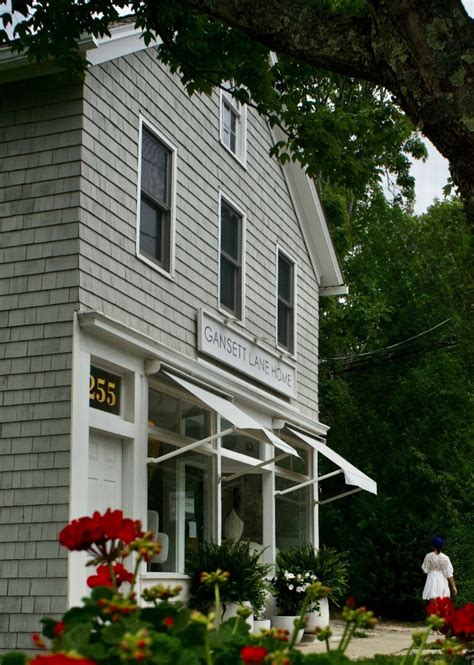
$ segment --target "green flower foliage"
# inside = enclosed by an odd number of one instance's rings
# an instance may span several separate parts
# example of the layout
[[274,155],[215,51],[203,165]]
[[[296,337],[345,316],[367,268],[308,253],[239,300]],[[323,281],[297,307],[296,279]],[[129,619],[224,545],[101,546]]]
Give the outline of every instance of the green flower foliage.
[[229,573],[227,581],[220,586],[220,598],[223,603],[249,601],[255,613],[259,614],[265,605],[268,589],[267,577],[270,567],[260,562],[260,552],[252,550],[248,541],[225,540],[221,545],[210,543],[200,543],[196,550],[191,553],[186,561],[185,570],[190,577],[190,606],[205,612],[214,604],[214,585],[202,584],[202,573],[212,573],[219,570]]
[[290,570],[295,573],[303,573],[308,571],[316,576],[323,585],[330,588],[329,598],[333,601],[337,601],[341,599],[347,588],[348,572],[349,567],[347,553],[339,552],[334,548],[325,546],[317,549],[308,543],[280,551],[277,556],[277,566],[284,570]]

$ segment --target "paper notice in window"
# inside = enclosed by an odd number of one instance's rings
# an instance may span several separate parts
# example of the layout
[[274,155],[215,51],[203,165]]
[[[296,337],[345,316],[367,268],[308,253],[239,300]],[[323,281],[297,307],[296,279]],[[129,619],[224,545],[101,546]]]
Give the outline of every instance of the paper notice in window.
[[188,521],[189,534],[189,538],[196,538],[197,536],[197,526],[196,522],[192,521],[190,521],[189,523]]

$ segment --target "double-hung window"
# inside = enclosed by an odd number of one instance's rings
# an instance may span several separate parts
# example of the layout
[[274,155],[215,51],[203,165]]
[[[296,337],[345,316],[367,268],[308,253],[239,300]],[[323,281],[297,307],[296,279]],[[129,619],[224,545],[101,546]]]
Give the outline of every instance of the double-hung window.
[[219,301],[220,307],[237,318],[242,319],[242,289],[243,267],[242,259],[243,251],[243,230],[244,216],[221,196],[220,205],[220,260],[219,283]]
[[221,121],[220,138],[223,145],[244,165],[246,160],[246,107],[232,97],[230,93],[222,91],[221,96]]
[[278,249],[277,268],[277,341],[279,346],[284,348],[290,353],[294,353],[295,301],[295,263]]
[[167,272],[171,272],[172,253],[173,212],[172,208],[173,186],[174,150],[147,127],[143,123],[141,135],[141,170],[138,251],[141,256]]

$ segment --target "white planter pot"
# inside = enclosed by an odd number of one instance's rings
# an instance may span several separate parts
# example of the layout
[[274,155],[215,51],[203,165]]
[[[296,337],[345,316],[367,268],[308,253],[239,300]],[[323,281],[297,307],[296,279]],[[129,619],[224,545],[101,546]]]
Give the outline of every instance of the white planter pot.
[[308,633],[312,633],[318,628],[324,628],[328,626],[330,618],[329,615],[329,606],[327,598],[323,598],[318,601],[319,603],[319,610],[314,611],[306,615],[306,625],[304,631]]
[[[298,619],[298,616],[287,616],[275,615],[271,617],[271,623],[273,628],[282,629],[289,631],[290,638],[295,628],[294,622]],[[304,628],[301,628],[298,632],[297,637],[295,643],[298,644],[301,640],[303,636],[304,632]]]
[[[237,610],[242,607],[246,607],[251,608],[251,603],[248,601],[243,601],[239,603],[229,602],[223,604],[223,608],[225,604],[225,608],[222,615],[222,620],[225,621],[238,616]],[[254,615],[253,613],[245,619],[249,626],[252,632],[254,628]]]
[[271,627],[271,623],[270,619],[254,619],[254,624],[253,631],[255,634],[259,634],[261,630],[269,630]]

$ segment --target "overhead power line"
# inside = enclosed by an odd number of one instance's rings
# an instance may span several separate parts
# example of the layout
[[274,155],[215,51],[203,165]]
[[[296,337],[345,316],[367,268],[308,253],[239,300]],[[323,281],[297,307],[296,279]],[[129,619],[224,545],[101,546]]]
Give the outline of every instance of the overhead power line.
[[334,357],[325,359],[320,359],[320,362],[324,362],[338,360],[348,360],[356,358],[368,356],[387,351],[407,343],[427,334],[428,334],[452,320],[450,317],[430,328],[415,335],[393,344],[382,348],[371,351],[365,352],[358,354],[353,354],[345,356]]

